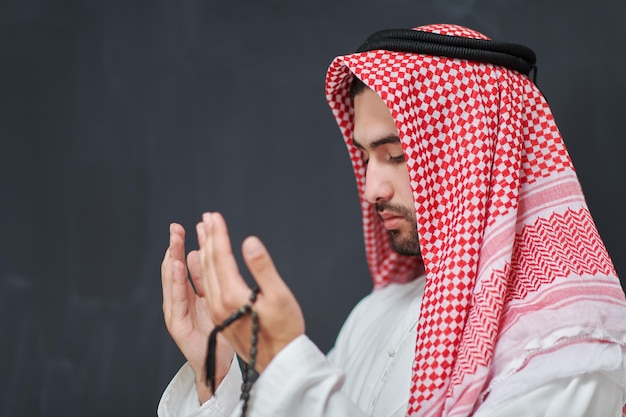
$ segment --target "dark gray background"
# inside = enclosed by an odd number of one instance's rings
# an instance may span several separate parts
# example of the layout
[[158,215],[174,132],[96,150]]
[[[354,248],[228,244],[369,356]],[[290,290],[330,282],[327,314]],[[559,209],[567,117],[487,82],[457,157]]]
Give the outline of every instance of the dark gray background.
[[594,217],[619,272],[626,273],[623,237],[626,233],[624,182],[626,178],[624,132],[626,4],[620,0],[579,1],[515,0],[358,0],[260,1],[1,0],[0,13],[0,416],[153,416],[161,393],[183,360],[162,321],[159,265],[167,244],[169,222],[177,221],[192,229],[204,209],[224,212],[237,245],[247,234],[258,234],[268,245],[281,272],[301,302],[310,337],[326,351],[351,306],[371,288],[364,258],[357,194],[347,154],[323,95],[324,73],[333,56],[353,51],[371,31],[439,22],[458,23],[473,27],[496,39],[523,43],[535,49],[539,58],[539,84],[550,103],[574,161]]

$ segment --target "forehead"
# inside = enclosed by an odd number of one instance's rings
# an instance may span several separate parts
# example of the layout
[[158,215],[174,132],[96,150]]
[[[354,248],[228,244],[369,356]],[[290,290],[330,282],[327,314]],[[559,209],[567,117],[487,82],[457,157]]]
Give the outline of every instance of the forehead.
[[354,97],[354,119],[353,140],[363,147],[367,148],[369,144],[383,137],[398,136],[398,131],[395,122],[390,111],[382,99],[372,90],[367,88]]

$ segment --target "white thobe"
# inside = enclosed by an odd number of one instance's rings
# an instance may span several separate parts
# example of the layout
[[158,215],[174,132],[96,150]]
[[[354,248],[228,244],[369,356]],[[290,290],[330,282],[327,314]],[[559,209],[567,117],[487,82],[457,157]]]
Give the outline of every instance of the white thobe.
[[[277,355],[258,378],[252,391],[248,411],[248,417],[305,417],[365,417],[405,417],[409,396],[415,347],[417,324],[425,280],[421,278],[406,284],[392,284],[367,296],[355,307],[342,327],[332,351],[326,356],[304,335],[294,340]],[[563,355],[553,357],[547,356],[532,361],[509,382],[519,388],[519,395],[509,396],[511,390],[495,387],[487,398],[474,413],[474,417],[545,417],[622,416],[622,406],[626,401],[626,386],[622,348],[617,345],[599,345],[597,353],[606,359],[601,371],[581,373],[553,380],[546,384],[525,391],[523,387],[548,363],[556,358],[563,359]],[[158,408],[158,417],[235,417],[240,415],[240,401],[241,375],[237,361],[233,360],[227,375],[218,388],[216,394],[204,404],[200,404],[196,392],[193,372],[188,364],[184,365],[165,390]],[[577,358],[566,358],[564,367],[569,359],[573,366]]]

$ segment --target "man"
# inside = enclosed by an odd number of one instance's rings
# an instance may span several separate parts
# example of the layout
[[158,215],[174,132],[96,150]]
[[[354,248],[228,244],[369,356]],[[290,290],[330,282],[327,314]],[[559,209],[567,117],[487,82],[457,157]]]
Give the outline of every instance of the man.
[[[180,225],[171,225],[170,245],[162,266],[166,326],[189,362],[170,383],[159,405],[159,415],[240,415],[239,388],[241,377],[234,351],[261,374],[243,408],[251,416],[619,416],[626,401],[626,302],[615,271],[594,226],[570,160],[545,99],[519,67],[530,59],[524,49],[513,53],[514,60],[503,59],[483,34],[455,25],[432,25],[415,29],[436,47],[433,53],[405,52],[413,47],[413,32],[399,41],[394,33],[390,44],[403,46],[399,49],[375,47],[334,59],[326,78],[327,97],[350,152],[361,200],[367,257],[375,290],[356,306],[345,323],[330,354],[326,358],[304,334],[304,322],[298,304],[277,273],[265,248],[255,236],[243,241],[243,258],[261,290],[255,301],[236,268],[224,220],[218,213],[206,213],[197,227],[199,247],[184,260],[184,231]],[[251,343],[253,321],[249,313],[226,328],[218,342],[213,395],[205,370],[206,341],[214,323],[221,323],[244,304],[259,317],[258,343]],[[448,42],[484,49],[473,59],[448,58]],[[186,264],[198,295],[186,281]]]

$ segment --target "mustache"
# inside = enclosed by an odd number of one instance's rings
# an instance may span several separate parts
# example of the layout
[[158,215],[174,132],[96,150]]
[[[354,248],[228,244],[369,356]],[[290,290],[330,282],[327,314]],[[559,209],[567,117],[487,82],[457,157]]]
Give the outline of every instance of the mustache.
[[415,219],[415,213],[403,206],[392,204],[388,202],[384,201],[375,203],[375,207],[378,214],[384,211],[393,213],[404,217],[408,219]]

